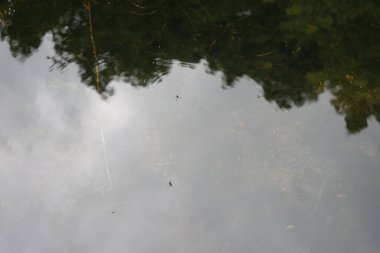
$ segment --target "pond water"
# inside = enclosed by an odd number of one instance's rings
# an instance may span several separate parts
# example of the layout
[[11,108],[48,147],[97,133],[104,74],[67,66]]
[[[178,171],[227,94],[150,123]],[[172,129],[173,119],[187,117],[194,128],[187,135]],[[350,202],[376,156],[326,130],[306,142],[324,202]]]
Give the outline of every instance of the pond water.
[[380,253],[380,43],[380,5],[375,1],[341,3],[337,1],[219,1],[97,1],[34,1],[8,0],[0,3],[0,252],[193,252]]

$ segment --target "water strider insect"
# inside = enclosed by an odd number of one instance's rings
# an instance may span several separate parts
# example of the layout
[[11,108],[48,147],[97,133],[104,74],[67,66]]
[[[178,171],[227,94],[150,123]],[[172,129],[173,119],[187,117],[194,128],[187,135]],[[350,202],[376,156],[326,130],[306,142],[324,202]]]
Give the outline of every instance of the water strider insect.
[[172,187],[173,186],[171,181],[169,181],[169,186]]

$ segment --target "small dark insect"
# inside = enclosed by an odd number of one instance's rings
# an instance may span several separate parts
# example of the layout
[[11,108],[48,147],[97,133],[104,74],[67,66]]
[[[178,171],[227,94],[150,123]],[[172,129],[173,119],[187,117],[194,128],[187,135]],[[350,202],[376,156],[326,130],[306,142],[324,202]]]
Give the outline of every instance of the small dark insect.
[[179,95],[177,95],[175,96],[176,100],[176,101],[181,98]]
[[169,181],[169,186],[172,187],[173,186],[171,181]]
[[258,95],[257,98],[260,98],[262,96]]
[[113,214],[116,212],[112,211],[112,215]]

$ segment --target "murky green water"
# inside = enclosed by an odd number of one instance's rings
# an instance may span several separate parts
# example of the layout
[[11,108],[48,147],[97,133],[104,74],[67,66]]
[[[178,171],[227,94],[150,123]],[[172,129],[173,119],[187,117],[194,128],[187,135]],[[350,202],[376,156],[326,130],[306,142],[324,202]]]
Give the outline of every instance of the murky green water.
[[375,1],[261,1],[97,1],[10,1],[0,1],[0,252],[199,252],[380,253],[380,18],[380,5]]

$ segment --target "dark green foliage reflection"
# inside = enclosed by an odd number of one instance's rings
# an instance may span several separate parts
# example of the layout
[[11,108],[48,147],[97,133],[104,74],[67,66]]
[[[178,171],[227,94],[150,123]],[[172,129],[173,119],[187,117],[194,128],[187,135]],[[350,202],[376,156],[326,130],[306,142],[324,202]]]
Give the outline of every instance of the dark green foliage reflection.
[[99,66],[100,89],[96,89],[105,97],[113,93],[106,87],[113,78],[121,78],[136,86],[146,86],[158,80],[169,72],[172,59],[187,63],[198,63],[203,59],[207,61],[211,72],[223,71],[226,86],[232,86],[239,77],[247,76],[257,81],[264,89],[266,100],[276,102],[280,108],[289,108],[302,105],[309,101],[315,101],[324,90],[329,89],[335,97],[331,102],[338,113],[344,115],[348,132],[355,133],[365,128],[370,117],[375,117],[380,123],[380,3],[374,0],[360,1],[315,0],[310,1],[254,0],[219,1],[193,0],[184,1],[166,0],[155,1],[133,0],[115,0],[92,2],[92,21],[98,56],[96,64],[90,37],[88,13],[81,0],[40,0],[36,1],[12,0],[0,3],[0,23],[1,39],[7,41],[14,56],[24,59],[40,46],[44,34],[52,33],[56,54],[52,60],[55,67],[62,68],[74,62],[80,67],[80,74],[83,82],[96,88],[95,64]]

